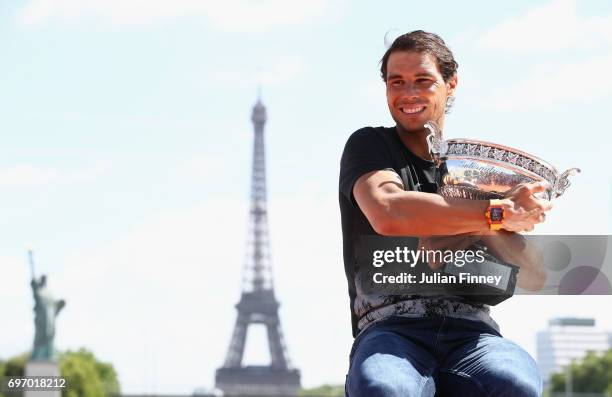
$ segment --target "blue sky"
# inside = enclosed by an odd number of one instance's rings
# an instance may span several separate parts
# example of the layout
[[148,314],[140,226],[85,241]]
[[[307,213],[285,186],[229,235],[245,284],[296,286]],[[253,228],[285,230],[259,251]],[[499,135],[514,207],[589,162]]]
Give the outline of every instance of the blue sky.
[[[384,33],[424,29],[439,33],[452,48],[459,63],[459,84],[454,112],[447,118],[446,135],[499,142],[536,154],[563,170],[575,166],[583,169],[538,232],[590,234],[610,233],[612,174],[606,164],[610,148],[608,116],[612,100],[612,5],[603,1],[520,1],[494,6],[489,2],[441,2],[431,5],[392,1],[382,3],[317,0],[279,1],[135,0],[7,0],[0,2],[0,275],[0,310],[12,324],[0,337],[0,358],[29,349],[33,331],[26,246],[34,246],[40,271],[50,274],[50,286],[69,302],[58,323],[58,348],[86,346],[117,367],[125,392],[190,392],[197,386],[212,386],[214,369],[222,364],[235,317],[246,232],[252,137],[250,114],[260,82],[269,116],[266,132],[271,237],[275,279],[284,329],[294,364],[302,369],[304,385],[343,381],[351,342],[337,200],[337,177],[340,152],[350,132],[366,125],[391,125],[377,64],[384,51]],[[534,351],[534,336],[551,315],[592,315],[612,329],[612,322],[598,314],[611,298],[518,297],[493,310],[506,335]],[[261,345],[246,351],[253,363],[264,358]],[[252,341],[263,341],[261,330],[254,330]],[[541,310],[533,314],[534,298]]]

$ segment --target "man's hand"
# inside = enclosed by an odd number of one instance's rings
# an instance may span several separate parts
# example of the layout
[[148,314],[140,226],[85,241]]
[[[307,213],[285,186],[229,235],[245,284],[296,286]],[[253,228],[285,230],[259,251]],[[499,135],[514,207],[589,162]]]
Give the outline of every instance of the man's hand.
[[536,224],[544,222],[545,218],[545,212],[550,210],[553,206],[551,202],[547,200],[535,197],[535,194],[546,190],[550,185],[546,182],[536,182],[532,183],[526,183],[518,185],[506,194],[506,198],[501,201],[504,208],[504,214],[503,229],[513,232],[532,231]]
[[547,276],[544,265],[543,254],[538,248],[532,244],[523,236],[517,233],[501,230],[488,233],[487,235],[483,236],[481,242],[487,246],[490,254],[497,258],[520,267],[520,270],[517,277],[517,285],[521,288],[531,291],[540,291],[544,285]]

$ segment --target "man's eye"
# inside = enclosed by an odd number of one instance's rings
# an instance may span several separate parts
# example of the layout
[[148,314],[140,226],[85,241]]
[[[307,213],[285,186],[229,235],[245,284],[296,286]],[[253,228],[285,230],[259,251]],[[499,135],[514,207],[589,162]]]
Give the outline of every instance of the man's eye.
[[403,81],[397,80],[390,82],[390,85],[395,87],[400,86],[403,84]]
[[436,82],[435,80],[427,79],[419,79],[418,81],[417,79],[416,85],[424,89],[428,89],[433,86],[434,86]]

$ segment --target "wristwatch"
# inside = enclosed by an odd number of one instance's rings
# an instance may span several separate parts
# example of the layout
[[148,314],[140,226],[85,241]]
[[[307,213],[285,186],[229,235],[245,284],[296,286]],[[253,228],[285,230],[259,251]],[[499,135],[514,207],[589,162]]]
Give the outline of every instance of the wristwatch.
[[503,225],[504,215],[504,208],[501,200],[495,199],[491,199],[489,205],[485,213],[485,216],[489,225],[490,229],[495,231],[502,229]]

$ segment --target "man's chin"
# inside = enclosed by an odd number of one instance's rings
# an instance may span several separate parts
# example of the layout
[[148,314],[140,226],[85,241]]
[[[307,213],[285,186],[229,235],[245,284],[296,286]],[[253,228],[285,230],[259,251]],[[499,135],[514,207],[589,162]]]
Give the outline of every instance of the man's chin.
[[425,130],[424,123],[425,125],[425,121],[424,121],[415,120],[410,122],[396,120],[396,122],[401,129],[405,132],[410,133],[416,133],[421,132]]

